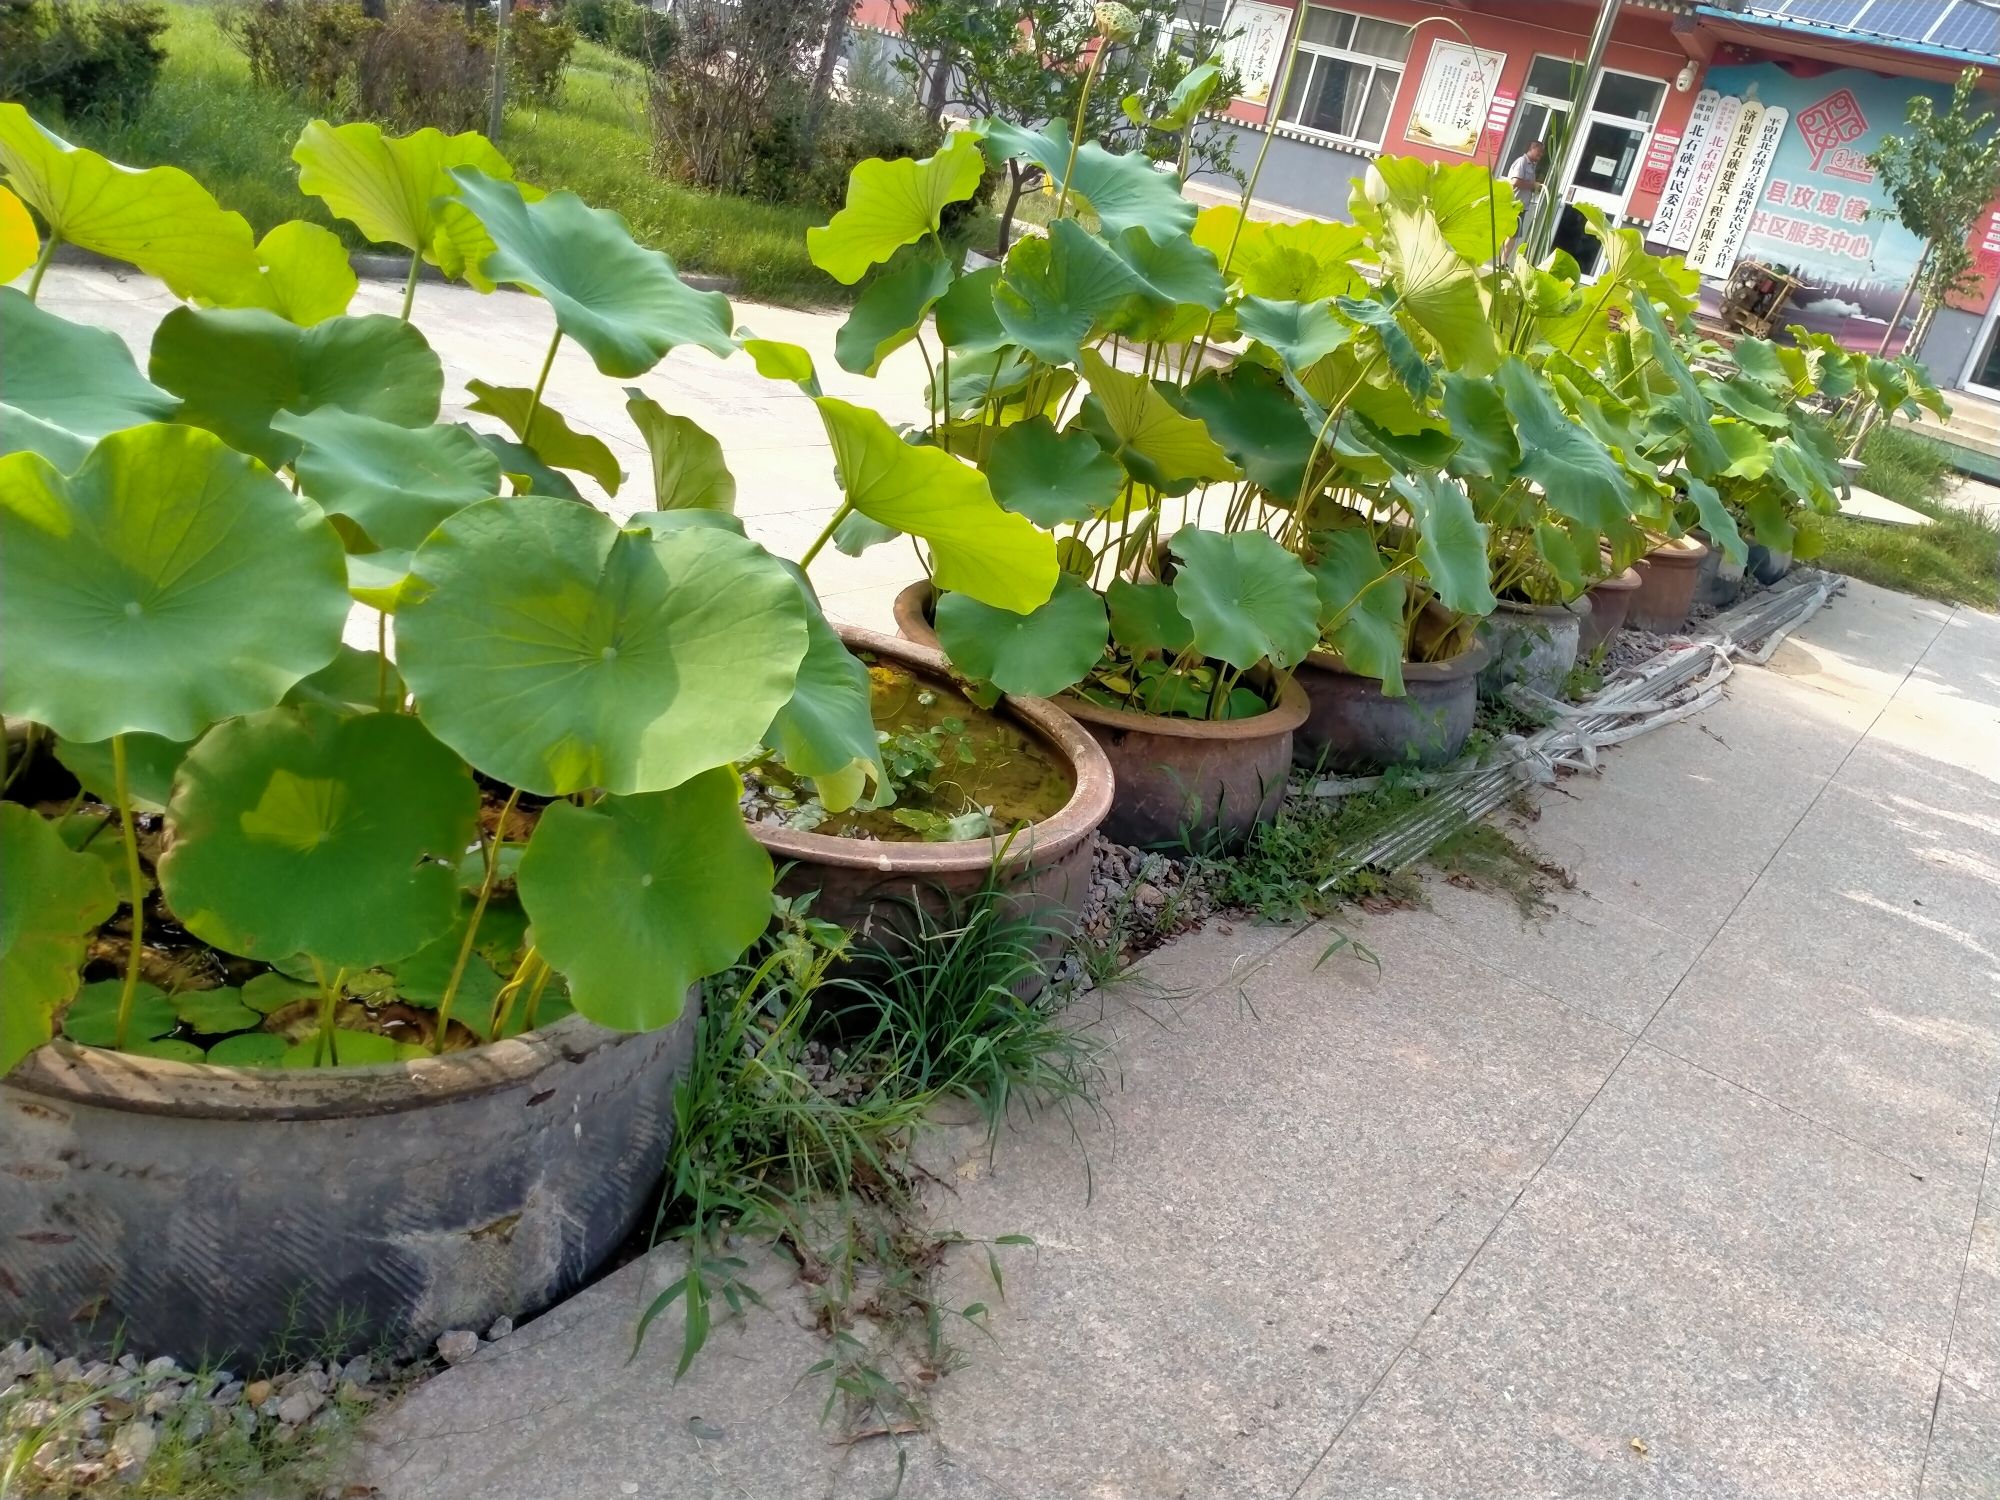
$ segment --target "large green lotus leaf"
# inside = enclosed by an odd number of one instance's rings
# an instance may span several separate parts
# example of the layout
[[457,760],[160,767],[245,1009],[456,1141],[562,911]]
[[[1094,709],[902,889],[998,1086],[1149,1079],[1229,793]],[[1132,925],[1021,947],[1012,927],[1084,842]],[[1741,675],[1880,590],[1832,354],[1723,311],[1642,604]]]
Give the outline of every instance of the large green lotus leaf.
[[174,309],[161,321],[152,342],[149,372],[154,382],[185,401],[176,420],[211,430],[238,451],[255,455],[274,469],[290,462],[299,450],[298,439],[273,430],[272,419],[281,411],[303,413],[330,405],[404,426],[426,426],[436,421],[443,387],[442,364],[415,326],[384,315],[342,317],[303,329],[264,309]]
[[1226,293],[1215,254],[1183,234],[1156,240],[1143,227],[1133,226],[1112,240],[1113,251],[1131,270],[1139,285],[1139,295],[1152,311],[1146,319],[1127,318],[1143,333],[1173,326],[1176,314],[1196,314],[1184,320],[1198,330],[1206,325],[1206,316],[1222,308]]
[[1226,204],[1202,209],[1192,238],[1221,261],[1228,258],[1227,278],[1248,295],[1283,301],[1310,302],[1332,297],[1366,294],[1368,284],[1351,263],[1365,252],[1366,234],[1354,224],[1309,220],[1289,224],[1242,219],[1238,206]]
[[1305,485],[1306,469],[1315,448],[1315,434],[1275,371],[1241,360],[1226,369],[1204,371],[1183,392],[1187,413],[1201,420],[1250,481],[1289,506]]
[[1016,241],[1008,255],[1003,278],[993,294],[994,309],[1006,337],[1051,365],[1074,361],[1089,332],[1142,287],[1131,268],[1102,241],[1067,218],[1053,225],[1047,237],[1026,236]]
[[446,203],[458,190],[450,171],[470,167],[493,178],[512,178],[512,168],[489,140],[473,131],[448,137],[431,127],[400,137],[387,136],[375,123],[359,122],[336,126],[317,119],[306,126],[292,151],[302,192],[322,199],[336,216],[354,223],[371,242],[396,244],[436,261],[433,245]]
[[1050,697],[1080,682],[1102,658],[1107,642],[1108,620],[1104,599],[1080,580],[1065,573],[1047,603],[1024,615],[998,610],[960,594],[945,593],[937,600],[936,625],[939,640],[956,669],[1011,694]]
[[599,437],[575,431],[561,414],[544,402],[536,402],[531,388],[496,386],[477,378],[467,382],[467,388],[475,398],[466,409],[499,418],[542,462],[555,468],[576,470],[595,480],[609,495],[616,495],[624,477],[615,454]]
[[1393,282],[1395,301],[1432,337],[1458,368],[1475,375],[1491,371],[1499,357],[1492,326],[1483,303],[1475,266],[1452,245],[1433,214],[1390,207],[1383,211],[1382,261]]
[[296,220],[277,225],[257,245],[259,273],[231,288],[228,296],[208,299],[221,307],[262,307],[300,326],[309,326],[345,313],[358,287],[358,280],[339,237],[319,224]]
[[719,442],[691,419],[669,413],[636,387],[626,387],[627,409],[650,452],[655,506],[656,511],[701,510],[733,515],[736,487]]
[[1837,494],[1812,456],[1790,437],[1784,437],[1772,443],[1771,474],[1798,505],[1828,513],[1837,509]]
[[1083,143],[1072,155],[1070,130],[1066,122],[1056,118],[1037,131],[994,118],[981,124],[987,151],[996,164],[1008,160],[1028,161],[1043,168],[1052,192],[1067,188],[1071,202],[1093,210],[1106,234],[1113,237],[1136,225],[1144,227],[1156,242],[1189,232],[1196,223],[1197,205],[1181,196],[1175,177],[1157,168],[1143,155],[1112,153],[1093,141]]
[[1720,546],[1728,559],[1739,564],[1747,559],[1747,546],[1742,537],[1735,519],[1714,487],[1690,472],[1682,477],[1688,496],[1700,516],[1702,526],[1712,541]]
[[497,245],[480,270],[491,280],[529,288],[547,298],[562,332],[584,347],[604,374],[621,378],[642,375],[677,345],[695,344],[722,358],[732,352],[733,319],[727,298],[716,292],[698,292],[681,281],[669,257],[635,242],[622,216],[590,207],[572,192],[557,192],[530,203],[516,185],[463,168],[453,173],[462,197]]
[[1223,67],[1218,60],[1210,59],[1190,68],[1176,84],[1169,97],[1166,110],[1157,117],[1145,116],[1142,95],[1128,94],[1121,102],[1122,111],[1133,124],[1168,132],[1177,132],[1187,129],[1208,106],[1209,102],[1224,80]]
[[0,802],[0,917],[0,1076],[4,1076],[28,1053],[51,1038],[54,1013],[76,995],[89,932],[114,912],[119,902],[103,862],[69,850],[52,824],[21,803]]
[[1729,460],[1720,477],[1756,480],[1768,473],[1773,461],[1773,442],[1753,425],[1723,416],[1712,421],[1711,432]]
[[751,357],[758,374],[764,378],[788,381],[796,385],[807,395],[819,396],[821,389],[810,352],[796,344],[784,341],[755,338],[743,339],[741,346]]
[[[128,799],[135,812],[163,813],[171,791],[173,778],[189,747],[185,743],[142,732],[125,736]],[[89,794],[108,806],[115,806],[116,778],[112,746],[109,740],[91,743],[60,739],[55,744],[55,756]]]
[[11,281],[31,267],[39,257],[41,249],[40,237],[31,215],[18,197],[4,185],[0,185],[0,283]]
[[[1378,157],[1374,165],[1385,192],[1384,207],[1432,217],[1441,236],[1459,256],[1476,265],[1492,260],[1511,238],[1519,224],[1520,205],[1511,193],[1495,193],[1496,183],[1491,171],[1482,163],[1433,163],[1410,157]],[[1357,222],[1370,223],[1370,216],[1356,214]]]
[[1003,428],[994,436],[984,466],[996,502],[1044,527],[1084,521],[1111,506],[1124,482],[1123,470],[1088,432],[1074,429],[1059,434],[1048,417],[1039,415]]
[[1703,392],[1715,406],[1738,418],[1781,434],[1789,430],[1791,419],[1780,398],[1752,382],[1739,378],[1724,381],[1709,380],[1702,382]]
[[515,494],[537,494],[581,502],[582,497],[572,481],[558,470],[544,464],[531,448],[501,435],[482,431],[464,423],[453,424],[469,434],[498,461]]
[[934,304],[952,286],[952,268],[937,247],[926,245],[896,268],[872,279],[835,335],[835,360],[848,371],[873,377],[884,359],[916,335]]
[[204,1060],[211,1065],[237,1067],[279,1067],[290,1048],[282,1036],[255,1030],[223,1038],[207,1050]]
[[158,867],[163,891],[182,924],[205,941],[240,956],[271,961],[304,952],[332,967],[366,968],[410,955],[450,927],[459,902],[455,863],[475,837],[479,794],[464,764],[405,714],[346,715],[317,706],[276,709],[219,724],[190,751],[180,770],[168,812],[176,835]]
[[1199,653],[1245,670],[1267,660],[1282,670],[1300,663],[1319,643],[1319,600],[1314,581],[1304,564],[1267,534],[1254,531],[1229,534],[1189,526],[1176,533],[1169,545],[1180,564],[1172,585],[1181,614],[1194,626],[1194,644]]
[[567,979],[576,1011],[604,1026],[632,1032],[665,1026],[681,1015],[686,991],[695,981],[729,967],[763,933],[770,919],[771,859],[747,830],[739,808],[740,784],[732,768],[713,767],[672,790],[605,799],[587,809],[560,802],[545,810],[521,862],[517,884],[542,956]]
[[1410,475],[1396,474],[1391,485],[1407,504],[1418,536],[1417,555],[1440,601],[1454,612],[1483,617],[1498,607],[1490,587],[1487,551],[1488,528],[1477,519],[1464,488],[1432,472]]
[[1681,356],[1679,348],[1650,301],[1640,297],[1631,308],[1642,328],[1646,350],[1668,379],[1671,390],[1653,398],[1656,409],[1672,419],[1686,442],[1686,460],[1690,471],[1710,480],[1728,469],[1731,459],[1713,428],[1713,411],[1697,380]]
[[343,643],[332,663],[296,683],[283,701],[288,705],[317,705],[345,711],[365,711],[402,703],[405,689],[399,672],[376,651],[359,649]]
[[261,1019],[260,1014],[242,1003],[239,990],[233,987],[182,991],[168,998],[178,1019],[199,1034],[219,1036],[257,1026]]
[[1508,356],[1495,377],[1513,417],[1521,449],[1520,472],[1539,485],[1549,506],[1558,514],[1601,533],[1612,533],[1625,526],[1634,502],[1630,481],[1619,461],[1597,436],[1569,420],[1554,400],[1546,383],[1519,358]]
[[281,413],[272,420],[273,429],[296,439],[302,444],[293,466],[303,493],[331,514],[344,516],[356,523],[379,548],[414,550],[437,524],[466,505],[500,493],[501,462],[460,426],[406,427],[335,407],[322,407],[304,414]]
[[815,400],[832,445],[839,480],[849,505],[872,521],[921,538],[931,550],[933,579],[940,590],[964,593],[994,607],[1024,614],[1047,600],[1059,576],[1053,539],[1024,517],[999,507],[983,475],[942,450],[905,444],[878,413],[828,396]]
[[[1787,367],[1778,346],[1769,340],[1746,335],[1737,339],[1732,348],[1732,356],[1741,372],[1759,384],[1783,394],[1799,394],[1793,374]],[[1788,350],[1794,356],[1800,356],[1800,351]]]
[[944,207],[969,197],[976,191],[984,171],[977,138],[967,131],[952,134],[933,156],[920,159],[866,159],[852,168],[844,207],[824,226],[807,229],[807,251],[814,264],[844,284],[854,284],[872,266],[888,260],[900,248],[938,232]]
[[[1340,427],[1342,433],[1389,460],[1393,467],[1405,471],[1441,468],[1456,454],[1456,444],[1447,428],[1434,424],[1421,425],[1408,432],[1397,431],[1374,422],[1356,405],[1344,415]],[[1361,389],[1374,389],[1364,385]]]
[[40,308],[18,290],[0,287],[0,422],[0,454],[25,450],[39,453],[65,472],[75,469],[96,439],[118,429],[168,419],[180,404],[175,397],[143,378],[123,340],[110,330],[77,325]]
[[1334,315],[1330,299],[1307,303],[1280,301],[1246,295],[1235,308],[1240,331],[1272,349],[1294,370],[1305,370],[1355,337],[1354,327]]
[[1085,350],[1080,365],[1093,394],[1083,409],[1082,418],[1108,446],[1130,476],[1142,483],[1164,489],[1209,480],[1235,479],[1242,474],[1199,419],[1177,412],[1151,383],[1140,375],[1118,371],[1093,350]]
[[1455,471],[1503,482],[1514,474],[1521,458],[1521,449],[1503,395],[1490,380],[1470,378],[1454,370],[1443,377],[1443,410],[1457,444]]
[[872,715],[871,683],[867,669],[847,648],[823,614],[802,571],[788,565],[806,599],[808,646],[792,694],[776,715],[765,739],[793,773],[813,778],[826,810],[837,814],[854,805],[870,782],[879,787],[887,783]]
[[941,341],[963,359],[995,355],[1011,342],[1000,321],[993,297],[1004,274],[1004,266],[992,265],[959,275],[934,308],[935,328]]
[[1790,509],[1779,495],[1768,489],[1759,489],[1751,494],[1743,504],[1744,520],[1751,534],[1759,543],[1776,552],[1791,552],[1799,535],[1794,518],[1798,513]]
[[1112,581],[1105,594],[1113,640],[1134,656],[1157,652],[1175,655],[1193,645],[1194,629],[1182,613],[1172,586],[1155,582],[1135,583],[1120,577]]
[[793,578],[759,546],[722,528],[624,529],[597,511],[568,502],[533,496],[482,502],[444,522],[414,557],[412,584],[397,614],[398,661],[426,724],[482,772],[527,791],[554,796],[599,787],[618,792],[661,790],[750,753],[790,693],[807,645],[805,610]]
[[1356,324],[1373,332],[1390,370],[1405,389],[1419,396],[1428,396],[1433,386],[1433,366],[1400,323],[1392,306],[1374,298],[1337,298],[1334,305],[1346,317]]
[[252,461],[195,428],[150,425],[107,436],[69,479],[35,454],[0,457],[0,640],[7,642],[0,677],[0,709],[49,726],[61,737],[88,742],[140,731],[189,742],[215,720],[271,707],[293,683],[333,659],[349,609],[341,544],[331,525]]
[[164,282],[177,298],[220,297],[260,273],[252,233],[243,216],[222,210],[212,195],[185,171],[164,165],[137,172],[63,140],[33,120],[19,103],[0,103],[0,165],[16,194],[39,213],[52,238],[133,265]]
[[1406,692],[1402,671],[1406,650],[1404,610],[1405,581],[1402,574],[1389,572],[1368,530],[1353,527],[1314,537],[1319,555],[1310,567],[1319,596],[1321,637],[1331,637],[1349,670],[1382,680],[1384,696],[1399,697]]

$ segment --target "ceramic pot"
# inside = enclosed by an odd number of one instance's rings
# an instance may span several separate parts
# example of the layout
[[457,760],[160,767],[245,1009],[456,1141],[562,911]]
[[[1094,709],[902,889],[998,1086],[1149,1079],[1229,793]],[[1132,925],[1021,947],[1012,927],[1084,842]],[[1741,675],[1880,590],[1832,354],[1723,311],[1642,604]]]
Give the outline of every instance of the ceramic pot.
[[1474,726],[1477,707],[1477,678],[1489,659],[1486,645],[1476,642],[1457,656],[1435,663],[1406,662],[1403,666],[1404,696],[1386,696],[1378,679],[1350,671],[1336,652],[1314,652],[1300,668],[1295,679],[1305,690],[1310,704],[1308,719],[1296,734],[1296,757],[1302,763],[1333,771],[1366,772],[1407,764],[1433,769],[1455,760]]
[[1634,565],[1642,581],[1632,597],[1626,623],[1630,627],[1656,634],[1672,634],[1685,630],[1692,605],[1700,567],[1709,550],[1705,544],[1690,536],[1660,544]]

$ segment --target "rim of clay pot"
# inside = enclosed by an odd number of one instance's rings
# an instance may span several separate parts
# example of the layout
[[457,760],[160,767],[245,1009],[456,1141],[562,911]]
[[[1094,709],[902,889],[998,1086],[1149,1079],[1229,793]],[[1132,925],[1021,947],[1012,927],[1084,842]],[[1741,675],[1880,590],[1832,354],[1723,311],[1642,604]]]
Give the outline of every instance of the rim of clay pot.
[[[751,823],[748,830],[778,860],[904,874],[920,879],[985,869],[993,864],[996,848],[1007,847],[1003,868],[1012,868],[1033,860],[1052,862],[1095,831],[1111,810],[1114,776],[1103,750],[1062,709],[1045,699],[1004,695],[997,709],[1032,731],[1071,767],[1076,784],[1062,808],[1009,839],[1006,835],[950,842],[899,842],[854,839]],[[837,631],[850,649],[868,651],[956,687],[947,658],[936,648],[863,628],[841,625]]]
[[1497,599],[1495,613],[1505,612],[1511,614],[1538,617],[1579,617],[1589,614],[1588,592],[1569,602],[1550,605],[1504,599]]
[[1628,566],[1615,576],[1609,576],[1592,583],[1587,593],[1627,591],[1641,587],[1643,580],[1635,567]]
[[1295,678],[1288,678],[1277,705],[1252,718],[1224,720],[1198,720],[1103,707],[1066,693],[1057,700],[1062,710],[1083,723],[1110,730],[1138,732],[1169,738],[1239,741],[1258,739],[1289,732],[1303,724],[1310,713],[1310,700]]
[[1640,561],[1666,567],[1694,567],[1699,565],[1709,553],[1708,545],[1690,534],[1682,537],[1667,540],[1655,546]]
[[[1475,639],[1472,644],[1456,655],[1437,662],[1404,661],[1402,671],[1405,682],[1449,682],[1475,675],[1489,663],[1491,652],[1487,643]],[[1351,677],[1366,678],[1373,675],[1354,671],[1346,666],[1343,658],[1336,651],[1314,651],[1308,658],[1308,663],[1320,669]]]
[[544,1028],[497,1042],[405,1061],[330,1069],[254,1068],[154,1058],[56,1040],[33,1051],[4,1081],[5,1085],[37,1096],[137,1113],[188,1118],[276,1121],[359,1117],[398,1113],[502,1090],[537,1075],[559,1060],[575,1061],[606,1046],[652,1033],[613,1032],[573,1013]]

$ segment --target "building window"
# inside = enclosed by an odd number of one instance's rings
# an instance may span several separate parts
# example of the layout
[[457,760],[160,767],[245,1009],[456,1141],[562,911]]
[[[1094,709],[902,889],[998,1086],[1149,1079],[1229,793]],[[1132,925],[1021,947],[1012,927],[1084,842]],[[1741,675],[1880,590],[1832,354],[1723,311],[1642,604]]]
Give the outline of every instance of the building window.
[[1176,13],[1168,22],[1160,41],[1162,50],[1179,55],[1192,65],[1206,61],[1217,49],[1225,34],[1224,27],[1231,0],[1180,0]]
[[1306,9],[1292,75],[1279,116],[1280,122],[1339,137],[1370,149],[1379,148],[1385,135],[1390,112],[1401,81],[1412,32],[1409,27],[1314,5]]

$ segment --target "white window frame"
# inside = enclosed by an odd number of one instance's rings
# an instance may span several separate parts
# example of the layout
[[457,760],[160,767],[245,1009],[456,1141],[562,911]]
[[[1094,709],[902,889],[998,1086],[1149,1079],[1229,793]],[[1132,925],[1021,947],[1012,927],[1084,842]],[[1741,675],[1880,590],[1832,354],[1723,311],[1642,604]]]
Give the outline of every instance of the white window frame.
[[[1293,68],[1294,78],[1301,61],[1311,58],[1315,69],[1324,58],[1368,70],[1360,88],[1364,100],[1377,71],[1393,72],[1397,79],[1388,114],[1384,117],[1382,135],[1373,142],[1358,136],[1346,136],[1284,118],[1284,98],[1273,99],[1272,107],[1278,110],[1278,129],[1315,141],[1373,152],[1381,152],[1407,70],[1407,51],[1404,60],[1389,62],[1377,54],[1356,52],[1306,40],[1302,34],[1308,11],[1323,11],[1355,21],[1375,21],[1393,25],[1402,24],[1385,18],[1345,10],[1337,6],[1300,4],[1294,25],[1299,31]],[[1309,97],[1313,74],[1308,72],[1301,98]],[[1286,79],[1287,93],[1293,80]],[[1406,34],[1414,29],[1405,25]]]

